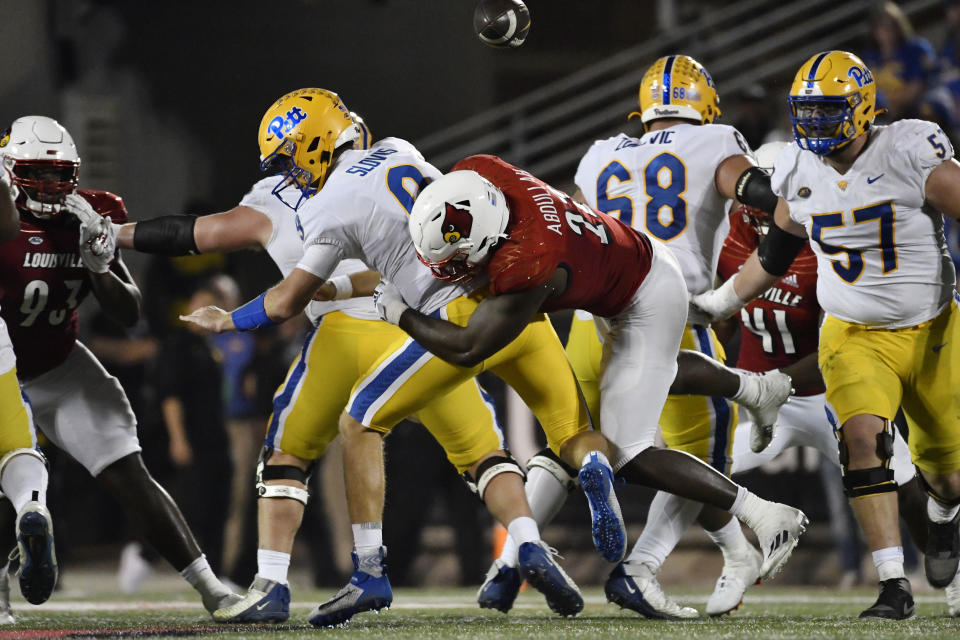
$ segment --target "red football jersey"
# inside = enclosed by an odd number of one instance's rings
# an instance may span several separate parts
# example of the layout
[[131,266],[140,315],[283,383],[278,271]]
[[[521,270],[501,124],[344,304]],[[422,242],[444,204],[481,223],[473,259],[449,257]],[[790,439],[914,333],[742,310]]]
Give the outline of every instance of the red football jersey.
[[[88,273],[79,256],[79,224],[76,218],[65,211],[49,219],[39,219],[21,209],[20,232],[18,237],[0,246],[0,313],[7,325],[17,358],[18,375],[22,378],[31,378],[48,371],[64,361],[73,347],[78,331],[77,308],[90,291]],[[118,223],[127,222],[127,213],[120,197],[105,191],[77,190],[96,211]]]
[[648,239],[617,219],[573,201],[571,197],[495,156],[475,155],[458,162],[453,170],[474,170],[503,191],[510,209],[510,218],[505,232],[507,236],[490,259],[488,270],[492,294],[514,293],[536,287],[547,281],[559,267],[567,268],[569,275],[567,290],[560,296],[548,298],[541,309],[546,312],[567,309],[582,309],[603,317],[613,316],[628,304],[650,269],[652,250]]
[[[778,283],[743,308],[740,313],[741,337],[737,366],[745,370],[759,372],[786,366],[817,350],[821,309],[816,296],[817,268],[816,256],[807,244]],[[718,265],[718,274],[725,280],[734,276],[759,243],[759,236],[750,224],[739,214],[731,215],[731,228],[723,246]],[[824,387],[798,391],[798,395],[812,395],[824,392]]]

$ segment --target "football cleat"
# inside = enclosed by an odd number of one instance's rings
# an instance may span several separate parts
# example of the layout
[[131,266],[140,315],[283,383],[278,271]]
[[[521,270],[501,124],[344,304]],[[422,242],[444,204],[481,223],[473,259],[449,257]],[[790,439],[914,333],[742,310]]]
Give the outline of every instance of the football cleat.
[[636,575],[627,575],[625,563],[621,563],[612,571],[605,584],[605,593],[608,601],[626,609],[632,610],[647,618],[667,620],[689,619],[699,617],[699,613],[694,608],[682,606],[666,596],[658,582],[655,574],[647,564],[631,565]]
[[960,571],[958,573],[946,588],[946,598],[950,615],[956,617],[960,616]]
[[32,604],[41,604],[49,598],[57,582],[58,568],[54,546],[52,519],[46,505],[36,501],[29,501],[18,514],[16,522],[17,549],[19,557],[19,580],[21,592],[26,600]]
[[627,535],[625,525],[614,489],[612,471],[609,466],[600,461],[594,453],[590,453],[590,460],[581,467],[578,476],[579,483],[587,497],[592,517],[592,535],[594,544],[600,555],[610,562],[620,562],[626,554]]
[[872,606],[860,613],[859,618],[878,618],[899,620],[908,619],[914,615],[914,602],[909,581],[905,578],[895,578],[879,582],[880,592],[878,599]]
[[799,536],[803,534],[809,521],[803,512],[790,506],[761,499],[751,493],[749,497],[752,503],[750,522],[746,523],[755,531],[763,556],[760,574],[760,580],[770,580],[783,568],[799,541]]
[[478,591],[477,598],[478,603],[481,608],[495,609],[505,613],[509,612],[518,594],[522,582],[519,571],[516,567],[509,567],[499,559],[496,559],[488,571],[484,582]]
[[543,594],[551,610],[562,616],[576,616],[583,608],[584,602],[578,587],[555,561],[556,552],[541,541],[523,543],[518,550],[518,566],[520,574],[532,586]]
[[746,412],[751,422],[750,445],[752,451],[758,453],[764,450],[772,440],[780,407],[787,401],[793,392],[792,378],[778,370],[772,370],[758,375],[749,375],[744,378],[745,388],[737,402]]
[[329,627],[346,623],[356,614],[371,610],[375,612],[388,607],[392,604],[393,594],[386,572],[386,547],[380,547],[379,554],[363,561],[365,566],[361,567],[358,555],[353,551],[352,555],[354,570],[349,583],[332,598],[314,608],[307,618],[310,624],[317,627]]
[[931,586],[938,588],[944,588],[955,579],[960,561],[960,511],[950,522],[940,523],[927,519],[927,537],[924,554],[924,568],[927,579]]
[[243,597],[239,597],[235,594],[229,594],[230,598],[223,606],[214,610],[211,615],[216,622],[225,623],[250,623],[281,622],[286,621],[289,617],[290,591],[287,585],[256,575],[247,592]]
[[722,573],[716,583],[715,587],[706,604],[705,612],[711,616],[717,616],[729,613],[739,607],[742,603],[744,593],[748,587],[759,582],[760,571],[763,559],[763,555],[750,544],[742,555],[726,558]]

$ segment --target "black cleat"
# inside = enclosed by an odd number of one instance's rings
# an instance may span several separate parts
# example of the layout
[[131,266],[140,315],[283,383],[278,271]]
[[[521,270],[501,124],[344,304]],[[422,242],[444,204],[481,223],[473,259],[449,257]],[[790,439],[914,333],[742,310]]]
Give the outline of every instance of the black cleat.
[[908,619],[914,615],[914,602],[909,581],[905,578],[895,578],[879,582],[880,592],[879,597],[874,604],[859,615],[860,618],[877,618],[899,620]]
[[960,530],[958,526],[960,522],[960,512],[948,523],[937,523],[927,519],[927,538],[925,550],[924,563],[925,574],[930,585],[936,588],[943,588],[950,584],[957,572],[960,561]]

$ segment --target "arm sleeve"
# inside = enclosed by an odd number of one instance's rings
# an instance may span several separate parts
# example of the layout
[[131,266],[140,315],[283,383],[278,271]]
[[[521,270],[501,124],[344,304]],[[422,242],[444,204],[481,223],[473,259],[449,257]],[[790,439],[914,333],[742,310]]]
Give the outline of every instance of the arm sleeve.
[[342,259],[342,252],[336,244],[322,242],[308,246],[296,267],[324,280],[328,279]]

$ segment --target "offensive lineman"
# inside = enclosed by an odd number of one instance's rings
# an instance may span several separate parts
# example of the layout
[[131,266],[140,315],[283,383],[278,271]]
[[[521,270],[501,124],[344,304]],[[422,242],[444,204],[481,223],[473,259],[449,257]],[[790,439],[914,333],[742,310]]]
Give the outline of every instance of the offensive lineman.
[[[778,155],[770,185],[779,199],[770,232],[737,274],[715,290],[694,297],[694,303],[716,320],[730,315],[781,277],[808,239],[818,259],[817,295],[827,317],[821,326],[818,359],[826,386],[826,397],[837,415],[844,486],[873,555],[880,581],[880,597],[860,617],[904,619],[914,615],[911,587],[904,574],[895,481],[891,467],[893,418],[901,404],[910,429],[909,448],[928,492],[928,530],[925,558],[927,576],[932,585],[955,587],[957,567],[957,521],[960,508],[960,332],[960,302],[954,289],[956,277],[943,237],[943,214],[960,219],[960,169],[947,136],[932,122],[905,120],[875,127],[876,87],[869,69],[854,54],[828,50],[809,59],[799,69],[788,97],[796,142]],[[951,604],[951,614],[958,615],[960,609]]]
[[387,282],[378,287],[377,303],[382,317],[404,329],[441,358],[468,366],[481,360],[512,339],[539,313],[569,308],[582,308],[603,319],[605,368],[601,381],[601,425],[616,448],[612,468],[628,481],[673,492],[726,509],[755,529],[765,552],[761,575],[772,578],[783,566],[805,528],[806,518],[799,510],[760,499],[685,452],[653,447],[658,418],[677,368],[676,360],[687,312],[687,296],[678,264],[669,251],[616,219],[581,204],[529,174],[491,155],[460,160],[451,172],[427,186],[418,197],[411,212],[409,227],[419,257],[437,278],[489,277],[491,295],[483,300],[465,326],[427,315],[407,306],[399,289]]
[[[71,455],[107,488],[133,520],[141,525],[144,536],[200,594],[205,608],[210,612],[240,599],[215,577],[174,501],[150,475],[141,460],[135,417],[120,385],[77,338],[78,307],[91,291],[108,314],[125,326],[136,322],[140,312],[140,293],[121,260],[111,251],[104,251],[103,241],[110,228],[107,218],[122,223],[128,217],[121,198],[111,193],[77,188],[80,160],[70,134],[54,120],[41,116],[27,116],[15,120],[4,135],[0,149],[4,166],[12,175],[20,221],[19,238],[6,244],[2,253],[0,308],[21,365],[19,369],[23,393],[30,401],[38,427],[57,446]],[[79,227],[72,216],[63,215],[68,210],[81,220]]]
[[[821,311],[816,296],[816,258],[810,248],[804,248],[778,283],[742,309],[738,317],[740,343],[737,367],[753,373],[779,369],[790,375],[797,394],[781,407],[771,442],[759,452],[753,450],[750,434],[754,432],[750,423],[740,424],[733,443],[731,474],[745,472],[769,462],[786,449],[798,446],[812,446],[839,467],[836,437],[826,412],[823,382],[817,363],[817,342]],[[706,604],[706,614],[717,616],[739,607],[745,590],[756,581],[755,560],[759,555],[745,539],[735,555],[722,548],[725,559],[724,570]],[[730,232],[723,245],[718,264],[718,275],[724,280],[735,274],[765,234],[773,218],[770,214],[742,207],[730,217]],[[631,555],[651,567],[659,568],[684,533],[681,522],[670,521],[651,511],[650,517]],[[909,524],[925,523],[925,500],[916,480],[907,445],[899,433],[895,433],[893,466],[901,508]],[[772,169],[775,156],[785,143],[770,143],[755,151],[758,164],[765,170]]]
[[[283,96],[265,114],[260,127],[261,168],[281,170],[272,192],[297,212],[295,223],[302,239],[303,255],[281,283],[231,314],[212,306],[184,317],[211,330],[248,330],[282,321],[300,312],[344,258],[355,258],[402,284],[407,295],[429,312],[466,321],[478,303],[467,288],[439,283],[418,264],[406,231],[408,211],[425,180],[441,176],[407,141],[385,138],[366,151],[352,150],[356,126],[336,95],[320,89],[303,89]],[[540,419],[554,453],[599,479],[591,502],[595,529],[605,539],[626,539],[609,469],[604,463],[610,444],[598,433],[589,430],[586,410],[578,398],[575,379],[549,320],[544,316],[517,340],[483,364],[469,368],[448,365],[402,334],[370,360],[369,368],[350,380],[353,385],[341,422],[349,515],[356,526],[375,525],[354,556],[355,571],[348,586],[310,613],[309,621],[316,626],[340,624],[359,612],[380,606],[376,598],[385,590],[384,559],[379,533],[383,507],[382,436],[401,420],[420,411],[429,401],[451,392],[487,367],[515,387]],[[463,416],[445,421],[434,435],[449,453],[460,452],[454,460],[493,514],[519,537],[525,577],[545,594],[552,609],[562,615],[575,615],[584,605],[578,589],[561,570],[542,541],[523,494],[522,471],[505,450],[503,439],[492,429],[463,423]],[[239,612],[232,608],[219,612],[225,617]]]

